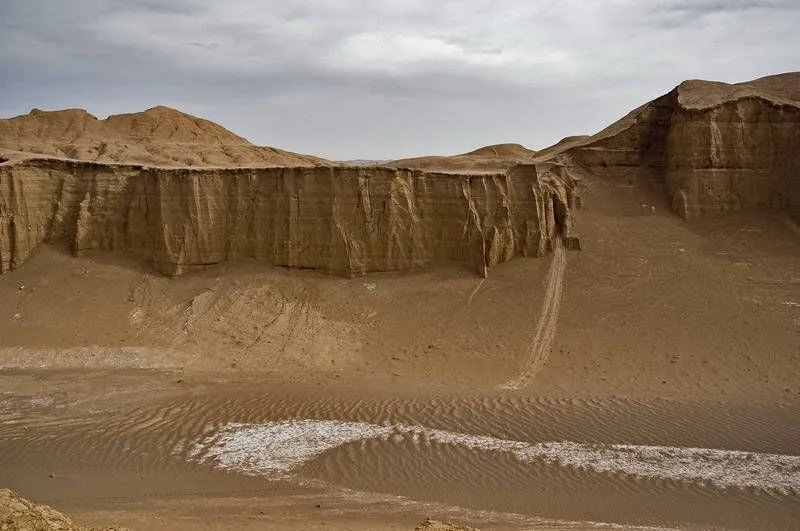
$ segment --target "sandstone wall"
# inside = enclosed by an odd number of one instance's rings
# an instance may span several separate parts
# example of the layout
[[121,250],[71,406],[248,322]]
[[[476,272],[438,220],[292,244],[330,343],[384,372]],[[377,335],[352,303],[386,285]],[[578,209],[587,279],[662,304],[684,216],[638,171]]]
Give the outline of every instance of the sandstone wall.
[[494,265],[520,255],[539,256],[552,247],[552,238],[570,236],[572,207],[575,203],[574,182],[566,176],[533,166],[522,166],[505,173],[478,175],[439,174],[386,168],[348,168],[342,167],[235,169],[168,169],[47,159],[31,159],[0,164],[0,273],[20,266],[39,243],[66,239],[77,254],[88,249],[127,252],[150,261],[161,273],[174,274],[240,257],[252,258],[283,266],[316,269],[346,275],[409,269],[440,259],[470,261],[481,274]]
[[778,103],[756,96],[749,96],[723,102],[710,107],[690,107],[682,103],[680,91],[676,90],[648,104],[609,128],[567,152],[570,157],[596,175],[631,178],[644,176],[663,189],[675,212],[685,218],[732,210],[755,208],[783,209],[800,220],[800,106]]
[[767,208],[787,210],[795,215],[800,214],[800,107],[772,104],[758,98],[744,98],[709,109],[683,109],[673,115],[667,141],[667,154],[665,180],[671,194],[675,211],[686,218],[717,212],[747,208]]

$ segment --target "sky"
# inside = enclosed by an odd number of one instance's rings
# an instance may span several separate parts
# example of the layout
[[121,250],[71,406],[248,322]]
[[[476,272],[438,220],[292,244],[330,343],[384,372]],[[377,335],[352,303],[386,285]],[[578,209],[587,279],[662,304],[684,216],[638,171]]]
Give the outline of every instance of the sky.
[[595,133],[636,107],[663,94],[687,78],[737,82],[800,69],[800,0],[787,0],[253,0],[0,0],[0,117],[11,117],[40,109],[83,108],[100,118],[165,105],[214,121],[253,142],[334,159],[388,159],[420,155],[461,153],[489,144],[513,142],[538,150],[570,135]]

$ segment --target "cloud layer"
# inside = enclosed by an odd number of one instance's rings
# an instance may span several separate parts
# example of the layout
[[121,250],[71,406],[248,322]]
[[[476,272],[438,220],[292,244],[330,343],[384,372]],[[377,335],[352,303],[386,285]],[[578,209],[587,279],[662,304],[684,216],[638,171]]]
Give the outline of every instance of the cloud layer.
[[98,115],[142,110],[163,103],[216,121],[255,142],[335,158],[391,158],[409,155],[455,153],[496,142],[518,142],[540,149],[566,135],[593,133],[634,107],[665,92],[685,78],[701,78],[735,82],[800,68],[800,5],[794,0],[491,0],[428,1],[416,0],[306,0],[300,1],[214,0],[4,0],[0,39],[0,116],[23,114],[31,108],[82,107]]

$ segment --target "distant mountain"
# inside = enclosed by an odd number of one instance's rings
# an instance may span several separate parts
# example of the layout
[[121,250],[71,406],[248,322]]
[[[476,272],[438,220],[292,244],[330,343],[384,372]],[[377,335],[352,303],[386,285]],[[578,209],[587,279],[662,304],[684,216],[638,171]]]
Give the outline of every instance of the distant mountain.
[[354,160],[336,161],[340,164],[351,166],[377,166],[384,165],[390,162],[389,160],[383,160],[361,159],[352,159]]
[[81,108],[47,112],[35,109],[26,115],[0,120],[0,148],[58,157],[102,162],[131,163],[164,166],[312,166],[332,164],[321,158],[293,153],[274,148],[256,146],[215,123],[160,105],[140,113],[113,115],[101,121]]
[[502,171],[519,164],[534,162],[537,153],[519,144],[498,144],[480,148],[467,153],[451,156],[428,156],[403,159],[387,162],[387,166],[399,168],[424,169],[430,171],[453,172],[483,172]]

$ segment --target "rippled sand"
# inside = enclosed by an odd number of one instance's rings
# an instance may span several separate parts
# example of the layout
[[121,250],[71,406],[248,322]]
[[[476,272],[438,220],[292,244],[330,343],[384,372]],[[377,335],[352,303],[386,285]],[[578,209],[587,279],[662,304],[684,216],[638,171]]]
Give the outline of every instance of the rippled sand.
[[295,495],[328,492],[357,505],[361,496],[377,496],[396,511],[441,512],[447,507],[462,507],[460,516],[478,525],[517,527],[569,526],[573,522],[610,522],[632,526],[686,526],[763,529],[793,529],[800,514],[800,430],[793,408],[683,402],[677,400],[551,399],[504,391],[478,393],[438,386],[355,379],[331,383],[309,380],[289,383],[272,376],[228,382],[218,378],[179,383],[173,374],[147,371],[3,371],[7,388],[40,386],[42,393],[26,396],[6,392],[0,402],[0,482],[38,500],[84,511],[102,506],[105,510],[143,500]]

